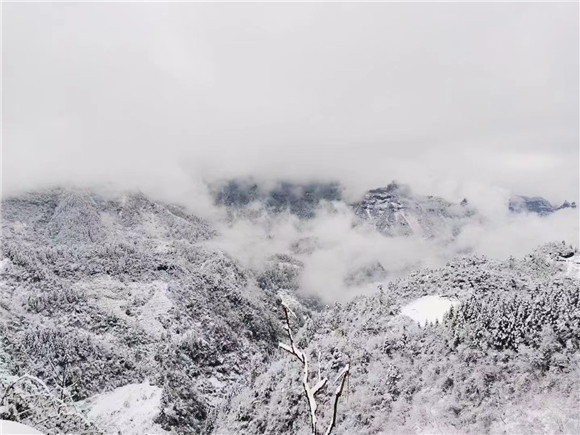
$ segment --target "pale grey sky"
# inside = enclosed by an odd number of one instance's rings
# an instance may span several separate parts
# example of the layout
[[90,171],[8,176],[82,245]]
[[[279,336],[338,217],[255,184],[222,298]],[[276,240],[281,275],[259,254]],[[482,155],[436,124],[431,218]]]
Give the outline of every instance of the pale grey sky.
[[186,192],[201,179],[251,175],[261,179],[333,179],[341,181],[353,192],[386,184],[394,178],[409,183],[421,192],[457,197],[487,184],[528,195],[542,195],[554,202],[579,199],[579,48],[578,3],[546,3],[169,3],[7,3],[3,5],[3,184],[4,194],[61,183],[116,183],[123,187],[137,187]]

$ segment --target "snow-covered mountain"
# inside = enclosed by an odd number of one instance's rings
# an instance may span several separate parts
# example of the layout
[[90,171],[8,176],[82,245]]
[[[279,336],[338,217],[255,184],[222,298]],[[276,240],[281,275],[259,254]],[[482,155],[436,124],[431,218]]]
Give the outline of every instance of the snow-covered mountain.
[[414,234],[420,236],[433,237],[451,228],[451,232],[456,235],[460,231],[461,220],[471,216],[475,213],[466,203],[460,204],[453,204],[439,197],[414,195],[409,188],[392,182],[385,188],[374,189],[368,192],[360,203],[353,205],[356,215],[362,219],[370,222],[383,234],[393,236]]
[[[274,310],[276,294],[260,288],[252,271],[246,270],[222,252],[203,244],[216,234],[208,223],[186,213],[178,207],[154,202],[141,195],[124,195],[114,199],[87,192],[57,190],[31,194],[5,200],[2,205],[2,262],[0,304],[1,365],[14,374],[28,373],[42,379],[52,388],[65,387],[72,400],[77,402],[123,386],[147,381],[163,390],[155,421],[159,431],[174,429],[187,433],[204,431],[210,424],[212,412],[238,384],[247,382],[247,375],[268,360],[276,345],[278,324]],[[58,433],[57,420],[48,420],[40,429]],[[68,432],[78,432],[80,426],[66,426]]]
[[[471,206],[467,198],[459,203],[452,203],[440,197],[415,194],[408,185],[393,182],[384,187],[369,190],[360,201],[347,204],[363,223],[370,224],[381,233],[388,236],[415,235],[425,237],[452,237],[457,235],[470,218],[476,219],[478,215],[477,209]],[[287,182],[278,183],[269,188],[261,187],[254,182],[246,180],[231,180],[225,184],[214,188],[213,192],[216,204],[226,206],[233,217],[250,217],[264,211],[273,214],[287,212],[305,220],[314,217],[319,206],[324,203],[347,203],[342,195],[343,190],[339,183],[318,183],[298,184]],[[531,213],[545,216],[565,208],[576,208],[576,203],[565,201],[561,206],[555,207],[542,197],[530,197],[515,195],[506,206],[514,213]]]
[[225,206],[234,212],[248,212],[248,207],[257,203],[266,211],[272,213],[288,212],[301,218],[311,218],[315,216],[318,206],[325,201],[340,201],[342,197],[342,187],[337,183],[315,183],[299,184],[287,182],[280,182],[271,187],[263,187],[250,180],[231,180],[223,185],[214,187],[213,192],[216,204]]
[[509,201],[509,209],[514,212],[527,212],[536,213],[540,215],[548,215],[558,210],[569,208],[576,208],[576,203],[571,201],[571,203],[566,200],[561,206],[554,206],[547,200],[541,197],[516,196]]
[[[19,420],[46,433],[310,434],[307,406],[300,383],[302,368],[278,349],[278,342],[287,340],[280,303],[283,298],[296,314],[292,321],[297,343],[312,360],[312,378],[319,367],[331,380],[350,361],[348,397],[340,400],[336,434],[424,433],[432,431],[471,433],[527,433],[539,423],[545,431],[572,433],[578,429],[576,383],[580,342],[579,255],[576,248],[560,242],[546,245],[522,258],[497,261],[479,256],[458,257],[442,268],[417,270],[406,277],[384,282],[371,296],[360,296],[347,304],[330,306],[299,291],[304,265],[297,257],[318,247],[306,239],[297,240],[292,254],[273,255],[259,268],[245,266],[212,243],[220,234],[214,225],[187,212],[184,208],[155,201],[140,194],[104,195],[88,191],[57,189],[5,199],[2,203],[2,242],[0,302],[0,418]],[[435,235],[446,223],[463,221],[476,213],[466,204],[451,204],[439,198],[415,196],[403,187],[393,184],[370,192],[352,208],[363,224],[377,228],[376,237],[406,234]],[[300,189],[287,185],[267,192],[231,185],[215,198],[230,210],[230,220],[251,212],[251,202],[262,202],[269,214],[287,210],[303,219],[311,219],[319,205],[341,200],[339,186],[314,185]],[[454,313],[438,324],[419,325],[406,314],[424,296],[453,300]],[[353,281],[386,279],[382,264],[374,263],[345,278]],[[329,421],[333,384],[319,394],[321,421]],[[540,392],[555,405],[556,413],[534,399]]]

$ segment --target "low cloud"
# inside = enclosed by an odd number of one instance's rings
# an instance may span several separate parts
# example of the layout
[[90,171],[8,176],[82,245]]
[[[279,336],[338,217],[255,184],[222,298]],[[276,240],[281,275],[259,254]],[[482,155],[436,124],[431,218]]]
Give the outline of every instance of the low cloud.
[[[290,254],[305,264],[300,279],[301,291],[321,297],[327,301],[346,300],[356,295],[376,290],[376,283],[372,281],[358,285],[345,282],[348,276],[360,270],[380,263],[387,275],[381,281],[393,279],[415,269],[441,267],[455,256],[473,253],[503,260],[511,256],[522,257],[544,243],[563,240],[578,247],[578,212],[574,209],[560,210],[548,216],[509,212],[503,190],[484,190],[480,187],[474,191],[480,193],[477,214],[464,220],[461,232],[455,237],[451,238],[451,225],[458,223],[449,221],[449,227],[440,229],[436,238],[428,239],[417,235],[394,237],[386,237],[362,222],[354,215],[352,208],[341,202],[322,205],[315,218],[305,221],[288,214],[272,216],[265,213],[254,219],[238,219],[233,222],[223,221],[217,224],[221,235],[211,242],[231,255],[247,267],[262,271],[274,254]],[[298,240],[308,240],[312,249],[305,252],[296,252],[295,245]]]
[[[577,3],[243,3],[8,3],[3,6],[3,128],[2,195],[7,196],[56,185],[141,191],[157,199],[185,204],[190,211],[214,222],[222,233],[217,243],[248,266],[258,267],[273,253],[289,251],[296,240],[307,236],[317,240],[317,250],[304,257],[303,285],[306,290],[341,295],[349,292],[341,278],[358,267],[377,260],[393,275],[416,265],[436,265],[467,249],[499,257],[521,254],[547,240],[560,239],[578,242],[578,214],[566,209],[546,218],[507,214],[507,202],[513,194],[545,197],[554,204],[579,200],[579,32]],[[368,190],[396,180],[410,185],[416,193],[441,196],[455,203],[466,197],[479,211],[483,220],[467,223],[458,239],[450,243],[413,237],[387,239],[353,223],[352,211],[343,207],[305,223],[288,216],[228,224],[223,208],[215,207],[207,185],[245,176],[267,186],[282,180],[300,183],[338,181],[345,187],[345,201],[354,203]]]
[[515,193],[543,196],[555,203],[579,198],[578,3],[497,4],[471,3],[266,4],[152,3],[12,3],[3,8],[3,195],[59,184],[104,184],[146,190],[193,203],[191,196],[205,183],[249,175],[262,182],[285,180],[298,182],[339,180],[346,188],[346,195],[354,200],[366,191],[395,179],[410,184],[417,192],[456,198],[469,183],[498,186]]

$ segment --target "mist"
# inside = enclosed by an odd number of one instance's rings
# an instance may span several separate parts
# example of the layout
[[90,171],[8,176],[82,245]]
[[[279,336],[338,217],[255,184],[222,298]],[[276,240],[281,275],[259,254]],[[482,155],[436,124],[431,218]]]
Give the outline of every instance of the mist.
[[[331,204],[323,204],[314,219],[304,221],[288,213],[273,216],[263,213],[252,219],[238,219],[233,222],[222,219],[217,224],[220,235],[207,244],[222,249],[246,267],[260,272],[276,254],[287,254],[301,261],[304,265],[300,282],[302,292],[310,296],[314,295],[328,302],[349,300],[354,296],[375,292],[377,285],[404,276],[413,270],[424,268],[439,268],[455,257],[473,254],[484,255],[497,260],[507,260],[510,256],[522,258],[544,243],[564,241],[578,248],[578,212],[573,209],[565,209],[548,216],[510,213],[505,203],[503,210],[482,210],[475,219],[466,219],[458,236],[451,237],[451,227],[440,229],[437,237],[429,239],[417,235],[393,237],[387,237],[377,232],[373,227],[360,224],[352,209],[342,202]],[[358,284],[347,283],[346,278],[366,267],[373,266],[378,263],[384,268],[385,276]],[[299,240],[307,241],[308,249],[301,252],[294,249]]]
[[[317,240],[316,250],[304,258],[304,289],[328,288],[342,295],[345,291],[343,274],[377,260],[394,275],[416,266],[439,265],[466,249],[500,258],[527,253],[542,242],[563,239],[578,245],[578,214],[568,209],[544,218],[531,215],[510,215],[505,207],[511,195],[543,196],[556,205],[579,198],[579,31],[577,3],[279,3],[28,3],[3,5],[3,123],[2,196],[57,186],[97,187],[115,190],[140,190],[157,199],[185,204],[192,212],[213,222],[220,230],[219,246],[248,266],[259,268],[270,255],[288,250],[297,239],[307,237]],[[358,201],[366,191],[396,180],[409,185],[416,192],[458,202],[467,196],[484,220],[467,224],[458,239],[446,244],[414,237],[388,239],[354,225],[351,210],[337,206],[306,223],[287,215],[255,221],[226,222],[207,187],[229,179],[249,177],[264,185],[279,182],[340,182],[347,202]]]
[[174,196],[200,181],[249,176],[259,179],[339,179],[354,196],[396,178],[421,192],[446,196],[459,195],[467,182],[497,185],[521,194],[543,196],[555,203],[578,196],[578,5],[573,3],[506,4],[460,3],[422,4],[216,4],[96,3],[88,4],[7,4],[4,9],[3,52],[3,194],[59,183],[108,183],[126,187],[156,188]]

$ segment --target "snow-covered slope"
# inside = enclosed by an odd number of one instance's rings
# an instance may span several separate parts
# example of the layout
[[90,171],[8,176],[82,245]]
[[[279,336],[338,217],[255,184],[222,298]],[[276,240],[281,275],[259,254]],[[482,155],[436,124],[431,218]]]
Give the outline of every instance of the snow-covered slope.
[[[10,397],[14,407],[0,411],[0,416],[29,415],[22,420],[47,433],[134,433],[295,434],[310,433],[300,384],[301,370],[278,351],[278,343],[285,334],[279,308],[280,295],[292,304],[295,312],[296,344],[308,350],[313,366],[327,372],[332,379],[348,361],[352,368],[348,401],[341,401],[337,434],[420,433],[434,427],[429,409],[437,414],[437,428],[471,433],[499,427],[508,415],[521,421],[508,427],[527,427],[514,411],[498,413],[513,402],[523,417],[538,411],[526,406],[526,394],[535,394],[550,386],[550,393],[562,407],[562,430],[576,427],[567,405],[577,398],[569,386],[576,377],[580,327],[578,315],[578,250],[562,243],[546,245],[524,258],[500,262],[477,256],[456,259],[440,269],[422,269],[392,281],[380,263],[371,263],[345,277],[354,284],[379,285],[380,290],[342,305],[327,306],[315,298],[306,299],[298,293],[305,264],[290,255],[274,255],[257,271],[244,266],[209,242],[217,236],[216,228],[182,208],[157,202],[137,193],[112,197],[85,191],[51,190],[8,199],[2,202],[2,255],[0,259],[0,397]],[[415,196],[399,185],[373,191],[355,209],[362,225],[373,225],[385,235],[414,234],[429,237],[450,223],[471,218],[469,205],[453,205],[437,198]],[[38,412],[28,413],[31,391],[14,389],[5,396],[8,384],[27,372],[46,382],[52,394],[77,403],[98,426],[93,428],[84,418],[58,415],[42,418],[46,401],[34,402]],[[301,193],[285,187],[267,213],[287,207],[309,220],[316,204],[330,200],[335,191],[316,187]],[[302,239],[291,245],[296,257],[317,248],[312,240]],[[321,391],[321,419],[328,419],[329,395]],[[509,321],[525,315],[531,319],[514,326]],[[422,326],[436,318],[441,324]],[[304,208],[301,198],[311,195]]]
[[163,405],[149,418],[165,429],[191,432],[205,430],[213,409],[235,388],[247,381],[247,373],[260,367],[276,344],[276,322],[270,307],[275,304],[276,293],[260,290],[253,274],[221,251],[203,243],[217,234],[209,224],[177,207],[155,202],[139,194],[109,197],[86,191],[53,190],[7,199],[2,203],[2,265],[0,285],[0,338],[5,359],[4,368],[15,374],[29,373],[42,379],[52,388],[65,387],[75,401],[114,391],[149,379],[157,401],[162,397]]
[[155,424],[154,420],[161,410],[161,402],[163,391],[160,387],[151,385],[146,381],[138,384],[130,384],[117,388],[110,392],[94,395],[87,399],[82,405],[88,409],[87,415],[104,433],[130,435],[137,435],[148,434],[152,435],[166,433],[160,425]]
[[[310,318],[294,337],[310,358],[314,380],[319,370],[333,380],[347,362],[351,368],[348,388],[340,399],[336,434],[448,433],[467,434],[496,433],[533,433],[537,427],[545,433],[576,433],[580,428],[577,404],[580,399],[580,391],[576,387],[580,369],[577,363],[580,353],[580,281],[567,275],[563,263],[547,260],[546,256],[569,251],[569,246],[556,243],[544,246],[521,259],[496,261],[481,257],[458,258],[442,268],[420,270],[387,286],[370,297],[359,297],[345,305],[336,305]],[[280,351],[280,361],[272,363],[267,371],[256,379],[254,385],[241,391],[219,415],[215,431],[220,434],[310,434],[308,408],[302,396],[302,365]],[[321,393],[318,400],[319,424],[325,426],[331,417],[334,386]]]

